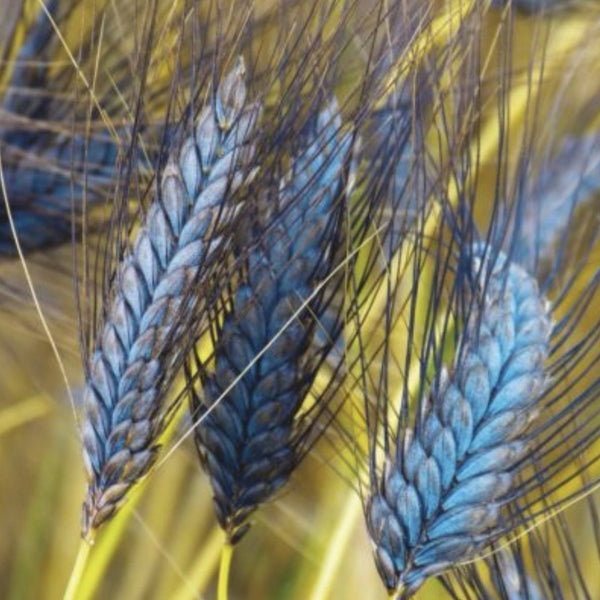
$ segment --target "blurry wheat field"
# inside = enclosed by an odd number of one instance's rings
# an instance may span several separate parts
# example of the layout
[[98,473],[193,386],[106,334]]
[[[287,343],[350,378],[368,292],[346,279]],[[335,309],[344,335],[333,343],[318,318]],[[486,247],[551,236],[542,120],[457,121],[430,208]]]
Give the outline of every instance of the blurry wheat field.
[[[84,383],[79,344],[79,327],[73,282],[71,249],[68,245],[27,255],[27,265],[40,305],[65,368],[66,383],[35,306],[23,267],[18,259],[0,259],[0,581],[0,598],[11,600],[62,598],[80,545],[80,511],[85,481],[78,434],[67,392],[80,400]],[[355,598],[382,600],[387,597],[372,559],[372,549],[364,524],[360,498],[350,486],[347,461],[353,459],[350,449],[332,448],[326,440],[320,440],[275,501],[260,507],[253,517],[253,527],[236,550],[230,575],[229,598],[235,599],[337,600]],[[200,467],[192,441],[187,439],[137,487],[119,515],[100,533],[83,573],[76,599],[170,599],[216,598],[218,568],[223,536],[214,517],[210,485]],[[509,157],[519,156],[519,133],[534,112],[541,123],[538,136],[552,144],[563,135],[599,125],[579,116],[600,93],[600,12],[591,10],[538,19],[523,14],[516,17],[511,67],[515,74],[527,69],[532,61],[531,38],[549,36],[544,46],[546,69],[539,106],[522,109],[523,95],[514,97]],[[477,187],[482,223],[489,216],[486,199],[492,197],[498,167],[495,151],[498,141],[492,125],[482,142]],[[495,70],[500,68],[494,32],[503,12],[491,10],[484,14],[489,35],[482,38],[489,54],[488,93],[493,96]],[[0,0],[0,52],[11,46],[21,2]],[[594,544],[586,530],[586,522],[575,504],[563,514],[583,543]],[[415,597],[420,599],[448,597],[439,582],[430,580]],[[496,117],[493,104],[482,118],[493,123]],[[185,418],[172,434],[176,438],[187,430]],[[590,565],[590,576],[598,579],[597,565]],[[269,0],[263,0],[260,10],[269,11]],[[28,2],[34,12],[39,9],[38,2]],[[529,85],[515,77],[515,86]],[[559,96],[561,111],[555,110]]]

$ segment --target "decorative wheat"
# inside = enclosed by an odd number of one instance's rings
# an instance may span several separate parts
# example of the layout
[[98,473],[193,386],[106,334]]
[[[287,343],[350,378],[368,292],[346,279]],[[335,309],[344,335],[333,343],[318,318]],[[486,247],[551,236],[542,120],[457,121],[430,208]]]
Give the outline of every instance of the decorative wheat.
[[[249,529],[248,518],[257,506],[275,493],[287,480],[306,449],[307,435],[313,425],[310,414],[302,411],[303,400],[316,374],[320,358],[335,341],[340,329],[340,314],[327,313],[319,287],[324,285],[331,269],[341,204],[351,147],[351,135],[340,135],[341,120],[336,103],[332,104],[318,115],[315,132],[304,151],[294,158],[292,168],[272,202],[281,208],[272,212],[268,232],[249,253],[246,277],[235,294],[233,305],[218,333],[215,371],[206,377],[203,397],[193,394],[192,407],[196,417],[204,415],[196,429],[196,440],[203,466],[210,476],[218,520],[233,545]],[[312,346],[316,329],[327,326],[327,341],[322,337]]]
[[479,279],[477,308],[469,317],[451,374],[444,374],[438,387],[432,390],[429,403],[424,404],[423,414],[415,431],[405,431],[394,455],[387,455],[385,469],[368,499],[366,509],[367,523],[379,572],[388,590],[409,596],[429,577],[473,555],[490,537],[500,518],[500,512],[514,482],[511,468],[527,449],[525,432],[545,383],[544,362],[547,355],[551,324],[546,303],[540,296],[536,280],[502,254],[495,259],[480,246],[474,248],[471,270]]
[[82,518],[83,535],[87,536],[111,516],[131,486],[150,469],[156,454],[158,437],[164,426],[164,395],[185,352],[186,339],[193,338],[193,323],[186,314],[191,297],[203,294],[201,269],[207,265],[237,208],[227,202],[231,192],[243,182],[253,151],[250,141],[258,116],[257,105],[246,106],[245,68],[241,58],[234,68],[219,84],[214,105],[205,107],[200,113],[195,130],[171,156],[161,177],[159,189],[132,246],[127,250],[118,267],[104,312],[104,324],[87,367],[88,379],[83,400],[82,432],[88,487]]

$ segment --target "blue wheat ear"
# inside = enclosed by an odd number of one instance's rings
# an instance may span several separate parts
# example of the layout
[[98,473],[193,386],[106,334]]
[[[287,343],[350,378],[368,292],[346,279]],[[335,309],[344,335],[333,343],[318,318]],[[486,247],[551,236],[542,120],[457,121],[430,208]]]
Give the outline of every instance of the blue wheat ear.
[[[14,141],[4,149],[12,154],[4,174],[7,193],[16,230],[22,248],[26,251],[38,250],[71,240],[74,230],[80,227],[79,218],[80,206],[73,211],[73,198],[82,198],[85,192],[86,201],[91,204],[108,197],[117,175],[117,166],[121,145],[106,132],[91,137],[48,134],[38,136],[35,146],[29,146],[28,150],[18,148]],[[0,254],[10,256],[17,252],[5,211],[0,211]],[[33,154],[37,148],[39,153]]]
[[[91,204],[107,197],[117,174],[117,158],[124,141],[108,131],[105,126],[93,129],[89,136],[80,129],[76,132],[71,130],[74,126],[72,113],[63,109],[65,104],[72,107],[70,101],[58,100],[54,97],[65,90],[60,87],[66,83],[56,72],[49,81],[49,67],[56,50],[57,40],[51,23],[45,11],[40,11],[38,18],[28,33],[16,59],[1,105],[0,147],[3,157],[5,184],[20,245],[26,252],[71,240],[73,228],[80,225],[78,217],[84,197]],[[0,211],[0,255],[14,255],[16,249],[4,207]],[[48,13],[59,23],[58,2],[54,1],[47,4]],[[73,211],[75,201],[79,206]]]
[[[292,166],[277,190],[265,199],[270,205],[266,224],[247,254],[247,263],[222,324],[217,326],[214,372],[204,374],[203,393],[192,393],[191,408],[197,420],[196,441],[202,464],[210,476],[218,520],[232,544],[240,540],[249,527],[248,518],[259,504],[269,499],[288,479],[313,440],[316,416],[323,408],[303,409],[303,402],[323,358],[338,336],[341,328],[340,313],[328,312],[326,287],[339,237],[340,197],[344,192],[352,147],[352,137],[341,133],[341,119],[336,103],[332,102],[318,116],[314,130],[305,145],[292,159]],[[314,343],[316,329],[325,327],[327,336]]]
[[248,166],[253,156],[252,136],[259,114],[259,106],[246,103],[245,66],[240,58],[232,71],[222,79],[216,91],[214,104],[203,107],[196,121],[195,129],[178,148],[173,148],[166,166],[159,179],[156,195],[131,245],[124,253],[117,267],[104,308],[103,326],[99,329],[94,350],[86,367],[88,377],[83,400],[82,433],[88,488],[82,516],[83,533],[86,537],[113,514],[131,486],[149,470],[155,459],[158,439],[169,413],[164,397],[187,350],[194,343],[195,320],[193,306],[205,291],[203,284],[228,226],[239,208],[229,198],[246,179]]
[[[360,130],[363,141],[363,154],[371,174],[377,174],[377,181],[369,184],[375,188],[371,193],[376,197],[380,197],[377,202],[381,207],[380,229],[382,238],[381,245],[378,249],[384,261],[389,261],[398,248],[405,233],[415,221],[422,209],[421,203],[414,189],[414,181],[417,168],[415,157],[420,150],[420,130],[415,133],[417,140],[413,139],[413,123],[420,124],[428,119],[423,116],[415,117],[415,112],[410,95],[412,88],[407,82],[398,82],[394,92],[388,94],[385,104],[370,113],[364,124],[365,131]],[[420,105],[428,105],[422,93],[419,97]]]
[[473,249],[469,270],[476,282],[474,307],[468,316],[451,373],[442,372],[427,401],[422,401],[415,429],[398,430],[395,449],[385,449],[385,465],[382,473],[376,477],[372,474],[371,492],[366,505],[367,526],[373,543],[378,570],[389,590],[410,596],[428,576],[439,573],[456,562],[470,557],[487,542],[498,525],[502,507],[510,496],[514,478],[513,467],[528,449],[526,431],[546,381],[544,363],[548,353],[551,328],[546,302],[541,296],[535,279],[501,253],[495,255],[477,244]]
[[[508,162],[502,137],[500,143],[495,196],[476,199],[474,180],[479,176],[479,163],[449,136],[443,142],[450,150],[454,183],[458,182],[458,199],[443,200],[441,232],[448,223],[452,231],[438,235],[425,225],[405,243],[411,253],[407,273],[389,273],[381,369],[364,370],[365,416],[369,444],[366,518],[380,575],[391,593],[409,598],[426,579],[475,558],[482,548],[524,523],[528,525],[568,502],[561,488],[578,473],[590,470],[598,456],[582,454],[598,439],[598,379],[592,374],[598,359],[598,318],[592,307],[597,301],[599,270],[593,252],[597,251],[600,231],[584,196],[595,189],[595,156],[575,157],[572,144],[558,174],[548,169],[534,186],[526,164],[532,158],[526,151],[513,182],[501,167]],[[513,592],[545,597],[539,578],[523,579]],[[388,384],[399,364],[402,392],[393,396]],[[578,213],[589,222],[584,242],[579,227],[574,227]],[[451,350],[455,352],[452,370],[445,369]],[[505,95],[498,93],[498,108],[505,110]],[[475,223],[491,221],[481,234]],[[499,577],[508,576],[512,567],[505,566]],[[500,131],[508,126],[500,117]],[[557,320],[551,327],[549,313]],[[544,297],[553,299],[552,309]],[[407,332],[401,339],[396,330]]]
[[[480,574],[481,566],[461,567],[460,563],[471,558],[481,545],[501,536],[519,533],[518,525],[533,526],[597,485],[597,475],[593,475],[598,453],[593,446],[598,437],[598,379],[594,369],[598,359],[598,317],[593,307],[597,297],[599,281],[597,250],[600,233],[596,219],[589,219],[595,212],[594,200],[598,187],[597,136],[571,138],[542,168],[538,179],[532,178],[530,166],[536,155],[523,157],[514,178],[526,184],[517,187],[514,197],[507,200],[501,184],[491,204],[483,204],[493,216],[485,234],[475,233],[474,222],[477,205],[462,201],[450,219],[454,233],[466,222],[467,227],[456,243],[462,247],[466,240],[484,238],[488,240],[486,254],[524,273],[536,273],[526,277],[553,302],[551,311],[556,321],[551,331],[547,330],[544,367],[538,374],[545,379],[545,385],[532,390],[533,411],[536,417],[520,439],[511,438],[521,429],[507,423],[508,429],[498,428],[498,445],[489,456],[515,451],[515,461],[509,469],[508,493],[493,501],[483,512],[501,509],[500,519],[492,519],[487,532],[463,555],[460,543],[446,566],[452,573],[443,580],[458,598],[499,598],[517,600],[532,598],[595,597],[588,591],[582,555],[577,555],[577,544],[570,541],[561,517],[556,517],[548,526],[559,547],[570,549],[553,562],[537,562],[527,552],[527,571],[515,545],[505,561],[496,557],[485,560],[494,578],[493,586]],[[419,401],[417,426],[427,428],[430,410],[435,410],[437,389],[445,390],[443,378],[433,385],[432,401]],[[427,364],[434,362],[439,373],[439,353],[432,341],[426,341],[426,349],[420,351],[420,359]],[[544,534],[537,535],[534,530],[528,536],[528,543],[546,555],[549,542]],[[522,370],[541,366],[535,353],[519,354]],[[576,492],[565,492],[563,487],[579,477],[583,480]],[[518,376],[513,400],[519,398],[519,383],[528,380]],[[446,315],[447,321],[462,313],[458,307]],[[435,255],[438,265],[446,260],[442,252]],[[376,484],[382,487],[387,483],[383,474]],[[493,420],[502,426],[503,412]],[[493,293],[494,285],[486,285],[486,294]],[[400,454],[402,460],[409,461],[404,448]],[[470,361],[469,355],[462,352],[460,360]],[[474,461],[477,468],[479,459],[474,455],[467,460]],[[430,302],[437,311],[440,299]],[[459,306],[465,297],[457,292]],[[437,270],[444,273],[445,267],[436,265]],[[510,274],[505,287],[510,289]],[[489,371],[488,355],[484,365]],[[503,393],[496,385],[495,393]]]
[[[47,83],[47,69],[44,62],[50,59],[51,52],[56,43],[52,26],[45,12],[40,11],[35,22],[33,23],[20,47],[14,64],[10,66],[11,70],[10,78],[2,100],[2,110],[10,113],[21,114],[30,118],[35,118],[46,110],[44,96],[32,97],[28,94],[32,90],[43,90]],[[58,0],[50,0],[46,5],[47,12],[54,20],[58,20]],[[27,102],[23,110],[22,97],[27,97]]]
[[[549,355],[544,367],[548,382],[537,399],[537,417],[527,433],[526,451],[514,466],[519,476],[514,480],[499,533],[507,537],[499,542],[499,556],[486,556],[477,564],[457,567],[442,579],[455,598],[518,600],[533,598],[592,598],[596,596],[586,562],[590,558],[589,545],[580,543],[579,538],[586,533],[598,534],[596,511],[592,499],[568,510],[570,523],[575,508],[580,513],[589,508],[581,533],[572,532],[560,510],[597,487],[597,456],[599,387],[596,366],[598,359],[598,317],[596,309],[599,280],[597,252],[600,230],[595,218],[598,183],[597,135],[567,139],[556,155],[543,164],[538,177],[533,179],[529,162],[535,163],[535,155],[524,158],[515,177],[525,183],[509,201],[501,192],[493,200],[493,217],[486,235],[493,248],[503,242],[504,253],[526,270],[535,274],[543,293],[552,299],[552,313],[556,320],[548,343]],[[522,532],[521,525],[531,529],[522,545],[513,539]],[[470,208],[463,206],[462,212],[473,218]],[[490,571],[492,582],[483,567]]]
[[594,205],[597,192],[600,188],[600,142],[597,134],[566,138],[561,145],[557,154],[545,162],[538,176],[534,178],[529,175],[527,187],[505,216],[507,228],[498,227],[499,244],[503,238],[505,247],[511,251],[513,258],[529,271],[544,279],[556,259],[556,255],[562,253],[577,219]]

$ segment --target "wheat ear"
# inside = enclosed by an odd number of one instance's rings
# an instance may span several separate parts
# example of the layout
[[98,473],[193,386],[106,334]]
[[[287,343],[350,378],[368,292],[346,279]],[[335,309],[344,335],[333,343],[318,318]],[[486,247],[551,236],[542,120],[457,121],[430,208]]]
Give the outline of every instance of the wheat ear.
[[253,150],[250,141],[258,115],[256,106],[245,107],[246,89],[244,81],[245,69],[241,58],[233,70],[219,83],[214,106],[207,106],[200,112],[195,130],[171,156],[160,180],[159,189],[132,244],[119,264],[104,312],[104,324],[87,367],[88,377],[83,403],[82,432],[88,487],[82,518],[83,534],[87,536],[111,516],[131,486],[151,468],[157,449],[157,437],[164,426],[164,395],[187,348],[183,335],[193,340],[193,323],[186,314],[190,297],[203,294],[201,268],[206,266],[237,207],[229,206],[227,200],[231,192],[242,183]]
[[512,256],[530,272],[537,272],[541,262],[542,266],[554,259],[557,249],[561,247],[568,232],[566,224],[570,224],[581,207],[592,203],[600,186],[600,139],[595,135],[567,138],[562,144],[559,153],[545,164],[538,177],[526,191],[524,197],[518,200],[512,213],[508,235],[505,235],[505,243],[513,248]]
[[[231,544],[237,543],[248,528],[248,517],[257,506],[275,493],[287,480],[303,454],[313,416],[301,410],[304,397],[315,377],[323,340],[312,346],[316,328],[324,326],[319,321],[327,309],[318,300],[324,294],[316,292],[330,272],[340,206],[339,196],[343,192],[351,146],[351,135],[340,136],[341,119],[336,104],[332,104],[318,116],[314,137],[300,155],[294,157],[291,171],[272,201],[283,209],[273,212],[267,232],[249,251],[246,275],[235,294],[232,307],[218,333],[214,373],[205,378],[203,396],[192,394],[192,409],[196,418],[203,416],[196,428],[196,441],[202,463],[211,480],[217,517]],[[328,332],[331,346],[341,328],[337,314]]]
[[547,355],[551,325],[545,300],[540,295],[536,280],[500,253],[492,266],[479,245],[474,251],[471,272],[486,275],[479,280],[480,308],[469,318],[453,369],[431,393],[431,398],[415,431],[407,430],[394,455],[387,455],[385,468],[367,502],[366,515],[378,570],[388,589],[409,596],[422,584],[426,577],[439,573],[456,562],[472,556],[488,539],[499,520],[500,510],[514,482],[511,468],[527,449],[525,431],[545,383],[544,362]]
[[[87,139],[83,136],[51,135],[41,136],[35,147],[36,157],[32,156],[32,147],[23,152],[13,144],[9,149],[14,156],[5,169],[5,181],[16,230],[22,248],[29,252],[64,243],[72,239],[73,227],[78,228],[82,224],[77,222],[80,206],[73,210],[73,198],[81,199],[85,193],[86,202],[91,203],[107,197],[116,177],[120,143],[115,141],[107,134],[99,134]],[[0,210],[0,255],[14,256],[16,250],[5,213]]]
[[[105,128],[88,136],[82,133],[68,132],[71,126],[66,115],[56,118],[58,103],[53,96],[57,86],[48,80],[51,53],[56,41],[48,14],[58,21],[58,1],[47,2],[46,12],[41,11],[20,49],[12,71],[7,90],[2,100],[0,115],[0,141],[5,165],[4,178],[16,230],[22,250],[29,251],[72,240],[73,218],[79,210],[73,211],[73,202],[80,202],[83,197],[89,202],[105,197],[117,171],[117,159],[121,144],[117,137],[113,139]],[[0,207],[0,255],[15,255],[16,249],[5,211]]]

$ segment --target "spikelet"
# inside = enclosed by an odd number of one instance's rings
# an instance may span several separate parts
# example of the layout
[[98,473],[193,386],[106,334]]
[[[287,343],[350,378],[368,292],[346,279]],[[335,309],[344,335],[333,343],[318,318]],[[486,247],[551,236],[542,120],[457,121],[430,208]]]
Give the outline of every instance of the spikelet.
[[214,105],[203,108],[197,119],[195,130],[171,156],[160,178],[158,191],[132,244],[120,261],[104,311],[104,322],[87,366],[88,378],[83,400],[82,433],[88,488],[83,510],[82,527],[86,537],[111,516],[131,486],[150,469],[157,452],[157,438],[165,424],[165,393],[172,381],[177,367],[193,342],[197,327],[191,308],[207,291],[203,285],[222,236],[238,208],[228,203],[228,198],[244,181],[253,152],[251,138],[258,116],[258,105],[246,105],[245,68],[240,57],[233,70],[219,83]]
[[[265,198],[270,205],[268,225],[248,253],[246,271],[232,300],[232,305],[217,333],[214,372],[205,375],[203,394],[192,393],[192,410],[196,420],[196,442],[202,463],[211,480],[218,520],[232,544],[238,542],[249,527],[248,518],[259,504],[267,500],[286,482],[310,443],[315,416],[302,409],[304,398],[313,381],[320,362],[338,337],[341,327],[339,311],[328,311],[322,286],[327,284],[338,235],[341,202],[352,145],[352,136],[340,134],[341,119],[336,103],[332,102],[318,116],[315,130],[300,153],[292,158],[292,167],[273,197]],[[326,329],[318,344],[313,344],[316,328]]]
[[551,329],[545,302],[540,296],[535,280],[501,254],[491,264],[482,247],[474,247],[471,272],[484,274],[478,284],[481,305],[469,318],[451,374],[442,377],[438,388],[432,390],[430,402],[425,404],[415,431],[406,430],[400,437],[395,453],[387,455],[385,470],[368,500],[366,510],[368,528],[373,542],[378,569],[389,590],[412,593],[422,584],[425,578],[474,553],[497,523],[502,505],[511,490],[513,479],[511,468],[527,449],[524,434],[545,380],[543,364],[548,352],[548,341]]

